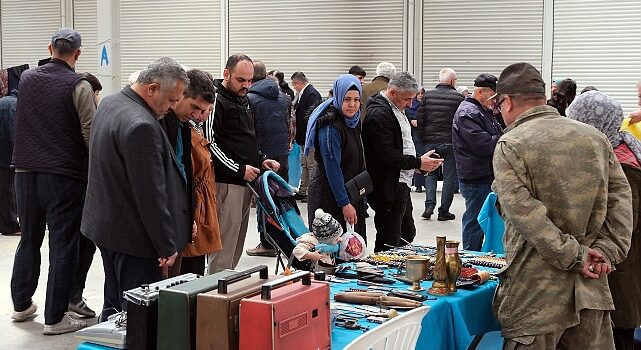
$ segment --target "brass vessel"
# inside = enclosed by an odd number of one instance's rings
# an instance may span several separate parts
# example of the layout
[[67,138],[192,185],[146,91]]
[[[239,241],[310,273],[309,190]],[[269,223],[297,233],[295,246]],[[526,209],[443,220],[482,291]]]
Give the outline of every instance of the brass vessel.
[[452,292],[448,285],[448,279],[447,264],[445,256],[445,248],[446,236],[437,236],[437,247],[436,260],[435,265],[433,271],[433,278],[434,280],[432,286],[428,291],[429,294],[440,296],[450,295]]
[[462,261],[459,255],[458,249],[460,241],[446,241],[445,246],[446,263],[447,267],[448,281],[448,286],[452,292],[457,292],[456,283],[461,272],[462,266]]
[[406,256],[406,277],[412,281],[412,286],[407,289],[414,291],[420,291],[425,290],[420,286],[420,282],[428,277],[429,269],[429,257],[414,255],[416,256]]

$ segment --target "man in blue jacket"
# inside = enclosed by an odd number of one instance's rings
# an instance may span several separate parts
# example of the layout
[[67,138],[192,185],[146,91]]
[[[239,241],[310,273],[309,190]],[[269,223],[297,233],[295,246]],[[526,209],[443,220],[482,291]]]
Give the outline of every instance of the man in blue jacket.
[[[288,156],[290,147],[289,138],[289,126],[291,111],[291,101],[288,96],[280,91],[277,81],[267,78],[266,67],[262,61],[253,61],[254,68],[253,83],[247,94],[253,114],[257,146],[260,151],[268,158],[276,161],[281,165],[277,173],[288,182]],[[265,239],[264,231],[258,219],[260,244],[254,248],[245,250],[249,256],[276,256],[276,252],[269,242]]]
[[493,154],[498,140],[503,133],[502,129],[498,122],[493,115],[491,106],[494,100],[487,100],[495,94],[497,81],[496,77],[490,74],[481,74],[475,79],[473,93],[462,102],[455,113],[452,126],[452,136],[454,153],[459,181],[460,191],[465,200],[466,209],[462,218],[463,231],[462,236],[464,249],[469,250],[480,251],[483,243],[483,232],[477,219],[479,213],[487,196],[491,191],[491,185],[494,179],[492,161]]

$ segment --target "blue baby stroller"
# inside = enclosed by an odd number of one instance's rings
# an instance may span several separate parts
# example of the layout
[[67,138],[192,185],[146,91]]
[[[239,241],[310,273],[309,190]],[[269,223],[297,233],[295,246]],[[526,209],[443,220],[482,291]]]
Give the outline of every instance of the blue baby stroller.
[[285,268],[283,256],[287,259],[287,267],[291,266],[297,269],[309,270],[310,266],[305,262],[301,262],[293,256],[292,252],[297,243],[296,239],[309,231],[302,218],[290,185],[281,177],[273,171],[267,171],[255,180],[255,189],[250,186],[256,198],[259,226],[259,230],[264,230],[266,240],[273,245],[277,252],[276,273],[278,273],[279,266]]

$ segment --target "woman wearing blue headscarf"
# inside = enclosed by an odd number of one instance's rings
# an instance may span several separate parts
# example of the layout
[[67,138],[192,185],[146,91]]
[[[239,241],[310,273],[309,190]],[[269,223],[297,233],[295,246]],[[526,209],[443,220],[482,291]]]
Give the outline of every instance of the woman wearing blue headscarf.
[[308,122],[307,135],[304,152],[308,155],[310,148],[315,148],[315,158],[317,165],[315,172],[311,178],[308,193],[308,212],[309,224],[313,222],[315,210],[321,208],[339,221],[345,231],[347,223],[354,225],[354,229],[365,238],[365,206],[362,200],[351,204],[344,184],[360,173],[365,170],[365,166],[360,128],[361,85],[357,78],[347,73],[337,78],[333,85],[334,96],[321,104],[313,111]]

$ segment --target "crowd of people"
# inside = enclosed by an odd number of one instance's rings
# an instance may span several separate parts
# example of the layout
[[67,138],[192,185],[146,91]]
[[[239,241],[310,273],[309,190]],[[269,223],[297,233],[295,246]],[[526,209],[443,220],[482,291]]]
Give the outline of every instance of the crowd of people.
[[[295,198],[307,206],[309,225],[332,227],[331,231],[317,231],[296,256],[313,256],[317,244],[336,243],[336,232],[357,231],[376,252],[413,242],[416,235],[410,191],[426,192],[423,219],[455,220],[450,210],[454,194],[459,190],[465,200],[462,237],[464,249],[480,251],[485,237],[477,218],[486,197],[494,190],[506,228],[503,239],[508,266],[500,272],[494,307],[508,349],[547,349],[565,346],[606,349],[631,349],[633,330],[641,324],[641,246],[638,219],[641,190],[641,142],[620,129],[624,116],[620,104],[592,86],[576,96],[577,83],[570,79],[554,82],[549,102],[541,74],[527,62],[506,67],[499,77],[480,71],[471,90],[457,88],[457,72],[443,67],[435,89],[422,88],[410,73],[397,71],[393,64],[381,61],[371,82],[365,83],[366,71],[355,65],[334,81],[330,97],[324,100],[302,71],[291,74],[291,89],[282,71],[268,71],[264,63],[239,53],[228,58],[221,80],[199,69],[187,69],[170,57],[159,58],[137,73],[121,91],[99,100],[100,82],[90,74],[73,72],[82,50],[80,33],[64,27],[55,32],[49,45],[52,61],[23,73],[18,90],[0,100],[0,156],[1,234],[20,234],[11,281],[14,322],[26,321],[37,311],[33,299],[40,272],[40,248],[48,226],[50,259],[43,334],[64,334],[87,326],[85,321],[69,315],[68,310],[86,318],[96,316],[81,296],[96,246],[102,257],[105,279],[100,321],[126,308],[123,291],[183,273],[210,274],[236,267],[241,259],[251,211],[252,191],[246,186],[268,169],[287,180],[290,166],[303,167]],[[259,220],[260,245],[245,252],[250,255],[276,256],[277,251],[269,244]],[[366,195],[349,192],[349,182],[367,177],[373,186]],[[374,211],[375,237],[367,237],[365,218],[369,207]],[[295,148],[301,151],[301,164],[289,164],[289,154]],[[441,177],[444,183],[437,209],[436,186]],[[641,112],[635,112],[631,122],[641,119]]]

